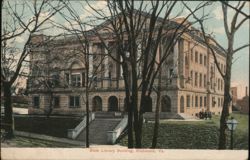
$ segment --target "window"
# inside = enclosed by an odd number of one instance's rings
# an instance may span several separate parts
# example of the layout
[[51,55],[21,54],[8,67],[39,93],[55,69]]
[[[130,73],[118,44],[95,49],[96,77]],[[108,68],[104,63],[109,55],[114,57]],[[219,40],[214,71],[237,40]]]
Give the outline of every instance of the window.
[[187,100],[186,104],[187,102],[187,107],[190,107],[190,97],[191,96],[187,95]]
[[215,102],[215,97],[212,97],[212,107],[215,107],[216,101]]
[[197,86],[197,85],[198,81],[197,83],[198,79],[198,73],[196,71],[195,76],[195,86]]
[[198,96],[195,96],[195,107],[198,107]]
[[200,56],[200,64],[202,64],[203,57],[201,53]]
[[69,85],[69,73],[65,73],[65,80],[67,85]]
[[194,99],[192,94],[192,108],[194,105]]
[[54,108],[59,108],[60,106],[60,100],[58,96],[54,97],[53,100]]
[[206,107],[207,99],[205,95],[204,100],[204,107]]
[[223,90],[223,79],[221,79],[221,90]]
[[39,108],[40,102],[40,97],[39,96],[35,96],[34,98],[33,96],[33,104],[34,108]]
[[56,73],[53,73],[51,77],[52,77],[52,82],[54,86],[59,86],[60,81],[59,78],[60,78],[59,73],[55,72]]
[[218,96],[218,107],[222,106],[220,104],[220,98]]
[[198,53],[199,52],[195,51],[195,62],[198,63]]
[[72,74],[71,77],[71,85],[77,87],[81,86],[81,79],[80,74]]
[[200,109],[202,106],[202,97],[200,97]]
[[[191,82],[193,82],[193,71],[191,71],[190,74]],[[192,85],[194,84],[192,83],[191,83]]]
[[200,72],[199,82],[199,86],[202,87],[202,74]]
[[206,66],[207,62],[207,58],[208,57],[204,56],[204,66]]
[[191,61],[193,61],[193,49],[191,49]]
[[221,98],[221,106],[223,106],[223,98]]
[[220,90],[220,79],[218,77],[218,90]]
[[205,83],[207,83],[206,80],[206,75],[204,75],[204,86],[205,88],[207,84]]
[[70,100],[69,104],[70,102],[70,107],[75,108],[80,107],[80,97],[78,96],[70,96]]
[[82,76],[82,86],[85,87],[85,73],[83,71]]

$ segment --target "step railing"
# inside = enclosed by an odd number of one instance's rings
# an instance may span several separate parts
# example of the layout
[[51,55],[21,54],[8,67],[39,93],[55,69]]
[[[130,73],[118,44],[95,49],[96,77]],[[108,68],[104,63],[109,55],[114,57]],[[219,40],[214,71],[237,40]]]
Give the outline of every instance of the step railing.
[[[67,133],[68,138],[74,139],[78,138],[77,137],[81,132],[82,131],[85,129],[86,125],[86,119],[87,121],[86,114],[85,116],[82,121],[81,121],[79,125],[78,125],[73,129],[68,129],[68,135]],[[95,115],[94,113],[90,113],[89,116],[89,123],[95,119]]]
[[107,143],[110,144],[114,144],[119,136],[121,135],[122,131],[126,128],[128,119],[129,118],[125,115],[124,117],[115,128],[115,129],[111,131],[107,131]]

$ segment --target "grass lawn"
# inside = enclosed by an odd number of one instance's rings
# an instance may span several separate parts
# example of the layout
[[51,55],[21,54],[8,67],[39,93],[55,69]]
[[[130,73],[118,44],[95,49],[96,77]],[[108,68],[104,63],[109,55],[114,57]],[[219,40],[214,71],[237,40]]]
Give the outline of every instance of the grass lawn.
[[[217,149],[218,144],[219,130],[219,116],[213,116],[212,120],[196,121],[171,121],[161,120],[160,123],[157,146],[157,148],[176,149]],[[233,113],[232,115],[239,123],[234,135],[234,149],[248,149],[248,119],[249,119],[248,115]],[[150,148],[151,146],[153,131],[154,123],[146,123],[143,125],[143,129],[142,142],[143,148]],[[120,142],[121,145],[127,145],[127,137],[124,137]],[[230,139],[227,140],[230,142]],[[229,132],[228,133],[230,136]],[[229,142],[228,145],[229,147]]]
[[16,137],[10,140],[6,140],[3,142],[1,142],[1,147],[61,147],[59,148],[66,147],[76,147],[74,146],[69,144],[63,143],[54,142],[42,140],[35,139],[23,137],[17,136]]
[[80,118],[62,117],[52,117],[48,118],[44,117],[32,117],[27,116],[23,117],[16,117],[14,118],[15,122],[15,129],[19,131],[30,132],[32,133],[43,134],[51,136],[66,138],[67,138],[67,130],[75,128],[81,121],[81,119]]

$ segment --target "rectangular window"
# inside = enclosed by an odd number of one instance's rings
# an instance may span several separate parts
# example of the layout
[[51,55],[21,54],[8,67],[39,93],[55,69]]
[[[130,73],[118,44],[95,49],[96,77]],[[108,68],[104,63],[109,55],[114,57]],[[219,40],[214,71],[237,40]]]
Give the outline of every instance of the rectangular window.
[[204,86],[205,88],[207,84],[205,83],[207,83],[206,80],[206,75],[204,75]]
[[191,61],[193,61],[193,49],[191,49]]
[[218,77],[218,90],[220,90],[220,79]]
[[203,58],[202,54],[200,54],[200,64],[202,64]]
[[196,71],[195,76],[195,86],[197,86],[197,85],[198,81],[197,83],[198,79],[198,73]]
[[198,63],[198,53],[199,52],[195,51],[195,62]]
[[204,107],[206,107],[207,99],[205,95],[204,100]]
[[60,106],[60,98],[57,96],[53,98],[54,103],[53,101],[54,107],[55,108],[59,108]]
[[215,102],[215,97],[212,97],[212,107],[215,107],[216,101]]
[[81,107],[80,106],[80,97],[78,96],[70,96],[70,103],[69,101],[70,107],[75,108]]
[[206,66],[207,62],[207,58],[208,57],[204,56],[204,66]]
[[190,97],[191,96],[187,95],[187,107],[190,107]]
[[221,79],[221,90],[223,90],[223,79]]
[[83,71],[82,76],[82,86],[85,87],[85,73]]
[[65,73],[65,80],[67,85],[71,84],[69,82],[69,73]]
[[202,97],[200,97],[200,109],[202,106]]
[[71,85],[77,87],[81,86],[81,79],[80,74],[72,74],[71,77]]
[[198,107],[198,96],[195,96],[195,107]]
[[202,74],[200,72],[199,83],[199,87],[202,87]]
[[218,107],[220,107],[220,98],[218,98]]
[[39,108],[40,102],[40,97],[39,96],[35,96],[34,98],[33,96],[33,104],[34,108]]
[[191,81],[191,85],[193,85],[193,71],[191,71],[190,74]]

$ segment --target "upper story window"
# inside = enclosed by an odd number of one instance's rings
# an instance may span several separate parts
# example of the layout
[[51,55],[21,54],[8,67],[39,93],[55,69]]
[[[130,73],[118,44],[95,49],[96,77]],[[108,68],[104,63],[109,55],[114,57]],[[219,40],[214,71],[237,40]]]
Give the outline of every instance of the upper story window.
[[202,74],[200,72],[199,83],[199,87],[202,87]]
[[207,84],[205,83],[207,83],[206,80],[206,73],[204,76],[204,86],[205,88]]
[[191,49],[191,61],[193,61],[193,49]]
[[198,63],[198,53],[199,52],[195,51],[195,62]]
[[207,56],[204,56],[204,66],[206,66],[207,62]]
[[79,74],[72,74],[71,77],[71,86],[73,86],[77,87],[81,86],[81,75]]
[[195,76],[195,86],[197,86],[198,80],[198,73],[196,71]]
[[202,54],[200,54],[200,64],[202,64],[203,58]]

